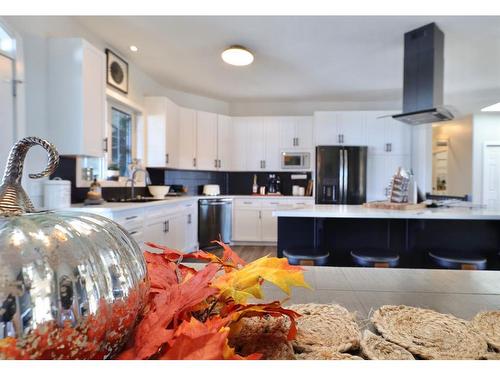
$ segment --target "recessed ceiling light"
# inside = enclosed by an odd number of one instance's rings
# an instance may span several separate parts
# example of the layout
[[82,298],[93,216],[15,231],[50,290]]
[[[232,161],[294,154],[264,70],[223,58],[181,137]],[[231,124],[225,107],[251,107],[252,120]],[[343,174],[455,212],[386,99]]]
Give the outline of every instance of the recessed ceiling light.
[[134,45],[132,45],[129,47],[132,52],[136,52],[138,51],[138,47]]
[[221,56],[223,61],[231,65],[239,66],[243,66],[251,64],[253,62],[254,58],[253,54],[245,48],[241,46],[232,46],[222,52]]
[[500,112],[500,102],[483,108],[482,107],[481,111],[486,112]]

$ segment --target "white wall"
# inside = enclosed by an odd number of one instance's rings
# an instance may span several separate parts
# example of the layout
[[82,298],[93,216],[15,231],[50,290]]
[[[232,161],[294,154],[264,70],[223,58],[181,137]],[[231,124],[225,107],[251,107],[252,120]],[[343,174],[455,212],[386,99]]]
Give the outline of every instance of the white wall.
[[242,102],[233,102],[229,103],[229,111],[231,116],[251,116],[298,115],[312,115],[314,111],[328,111],[351,110],[390,110],[403,107],[400,101],[361,102],[346,102],[324,101],[298,101],[280,102],[272,101],[258,102],[244,101]]
[[482,203],[483,159],[483,147],[486,142],[500,142],[500,113],[480,113],[473,116],[473,148],[472,171],[473,171],[472,196],[474,203]]

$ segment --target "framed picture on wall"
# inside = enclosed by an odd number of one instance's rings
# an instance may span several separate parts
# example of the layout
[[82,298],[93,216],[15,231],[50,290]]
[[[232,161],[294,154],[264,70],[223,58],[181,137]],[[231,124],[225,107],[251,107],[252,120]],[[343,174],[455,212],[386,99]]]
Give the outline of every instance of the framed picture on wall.
[[107,84],[120,91],[126,94],[128,93],[128,63],[110,50],[106,48],[106,57],[107,75],[106,73],[107,80]]

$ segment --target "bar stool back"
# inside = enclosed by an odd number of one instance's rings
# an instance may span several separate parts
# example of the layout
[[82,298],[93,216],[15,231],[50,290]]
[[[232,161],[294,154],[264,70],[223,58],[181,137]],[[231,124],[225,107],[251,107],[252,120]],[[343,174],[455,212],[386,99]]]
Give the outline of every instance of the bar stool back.
[[428,254],[431,261],[434,265],[440,268],[449,269],[476,270],[485,270],[487,267],[487,259],[479,254],[465,254],[461,253],[455,254],[450,252],[436,251],[430,251]]
[[387,268],[393,268],[398,266],[399,262],[399,256],[397,252],[387,249],[363,249],[359,250],[355,250],[351,251],[351,256],[354,262],[358,266],[364,267]]
[[282,255],[288,259],[289,264],[294,265],[306,265],[323,266],[328,264],[328,260],[330,253],[327,251],[320,250],[318,249],[311,248],[307,249],[285,249]]

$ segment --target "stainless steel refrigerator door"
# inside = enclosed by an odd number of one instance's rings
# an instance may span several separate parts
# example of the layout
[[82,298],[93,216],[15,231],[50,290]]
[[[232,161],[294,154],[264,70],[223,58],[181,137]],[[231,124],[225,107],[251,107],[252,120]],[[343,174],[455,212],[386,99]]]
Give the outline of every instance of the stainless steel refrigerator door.
[[357,146],[355,147],[345,147],[344,152],[344,158],[345,168],[344,177],[345,195],[344,204],[361,204],[366,202],[366,185],[367,163],[367,157],[368,149],[364,146]]
[[232,199],[199,199],[198,224],[198,239],[200,248],[206,248],[217,247],[210,241],[219,240],[225,243],[231,243],[232,223]]
[[341,187],[342,185],[340,177],[340,156],[342,147],[336,146],[317,146],[316,151],[316,201],[317,204],[336,204],[340,203]]

